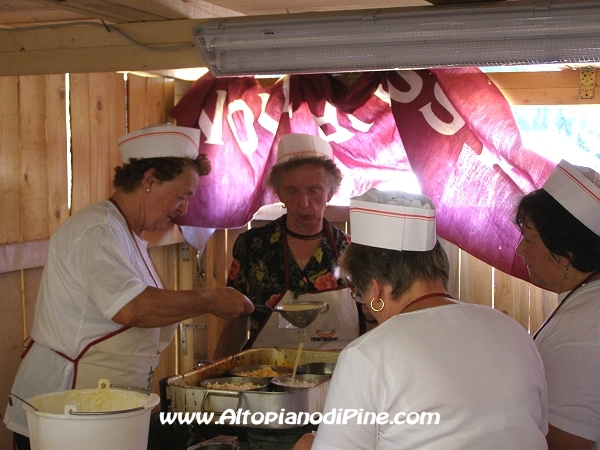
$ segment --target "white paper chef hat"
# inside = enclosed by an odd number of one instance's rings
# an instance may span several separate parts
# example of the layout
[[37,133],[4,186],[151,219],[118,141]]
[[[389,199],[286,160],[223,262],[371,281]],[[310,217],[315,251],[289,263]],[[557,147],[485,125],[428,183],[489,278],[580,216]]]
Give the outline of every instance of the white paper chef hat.
[[315,156],[333,159],[333,153],[331,145],[326,141],[320,137],[307,134],[288,134],[282,136],[278,144],[277,163],[281,163],[295,157],[315,157]]
[[552,172],[542,188],[547,192],[576,218],[596,234],[600,236],[600,174],[589,168],[576,166],[572,165],[563,159]]
[[371,189],[362,195],[351,199],[349,208],[352,242],[375,247],[395,250],[426,251],[432,250],[436,243],[435,207],[430,199],[423,195],[397,191],[382,191],[375,189]]
[[117,142],[123,163],[127,163],[131,158],[179,157],[197,159],[200,140],[200,130],[198,129],[165,124],[147,127],[120,137]]

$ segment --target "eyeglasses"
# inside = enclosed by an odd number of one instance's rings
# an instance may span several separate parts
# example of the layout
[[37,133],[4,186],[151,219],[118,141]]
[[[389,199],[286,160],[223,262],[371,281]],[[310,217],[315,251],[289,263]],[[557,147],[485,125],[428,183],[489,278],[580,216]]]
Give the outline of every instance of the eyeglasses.
[[354,287],[351,291],[351,296],[356,303],[364,304],[366,303],[363,297],[362,293],[358,288]]

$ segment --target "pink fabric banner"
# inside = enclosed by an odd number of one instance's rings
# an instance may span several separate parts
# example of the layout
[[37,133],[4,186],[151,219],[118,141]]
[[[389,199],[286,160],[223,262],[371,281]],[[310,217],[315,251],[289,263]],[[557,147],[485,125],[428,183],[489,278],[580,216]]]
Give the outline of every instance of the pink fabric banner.
[[212,173],[203,179],[186,216],[179,220],[180,225],[216,228],[235,228],[244,226],[261,206],[278,200],[265,186],[265,179],[275,161],[277,143],[281,135],[289,133],[307,133],[319,135],[331,142],[336,163],[343,173],[344,179],[337,197],[346,199],[412,171],[418,179],[423,193],[433,199],[437,209],[437,231],[439,236],[459,246],[469,253],[504,272],[527,280],[527,272],[521,258],[514,253],[520,234],[511,221],[517,201],[523,194],[541,186],[554,166],[551,162],[524,148],[509,105],[487,76],[477,69],[430,70],[365,73],[348,89],[331,75],[285,76],[266,89],[254,78],[215,78],[208,74],[195,82],[174,109],[174,115],[179,125],[199,128],[202,133],[200,151],[207,154],[213,165]]

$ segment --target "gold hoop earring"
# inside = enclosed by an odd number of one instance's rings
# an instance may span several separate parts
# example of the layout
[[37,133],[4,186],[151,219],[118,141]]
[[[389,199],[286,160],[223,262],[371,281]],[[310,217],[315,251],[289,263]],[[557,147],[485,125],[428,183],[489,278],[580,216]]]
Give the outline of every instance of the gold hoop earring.
[[384,307],[385,305],[384,300],[380,298],[378,299],[381,303],[381,307],[378,309],[377,309],[373,307],[373,302],[376,300],[373,298],[370,303],[370,307],[373,311],[377,312],[381,311]]

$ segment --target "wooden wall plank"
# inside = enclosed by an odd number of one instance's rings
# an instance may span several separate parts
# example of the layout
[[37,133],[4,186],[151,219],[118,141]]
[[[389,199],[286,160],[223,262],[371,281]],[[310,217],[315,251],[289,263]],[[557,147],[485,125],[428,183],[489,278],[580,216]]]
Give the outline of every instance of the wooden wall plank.
[[174,105],[176,105],[189,89],[193,83],[191,81],[181,80],[176,79],[173,83],[174,97]]
[[118,152],[117,139],[125,133],[125,113],[126,107],[125,88],[122,74],[114,73],[95,73],[89,75],[89,103],[90,157],[91,195],[89,200],[90,204],[109,198],[113,191],[112,184],[114,168],[118,160],[117,156]]
[[165,122],[165,86],[163,78],[155,77],[147,77],[145,80],[146,88],[145,95],[146,101],[145,118],[146,126],[161,124]]
[[530,328],[532,334],[539,329],[539,328],[543,323],[545,319],[558,304],[558,294],[540,288],[530,284],[529,288],[530,292]]
[[90,121],[89,92],[89,74],[70,74],[70,95],[71,137],[72,148],[71,146],[72,182],[73,186],[72,193],[71,215],[84,207],[90,204],[91,191],[90,166],[90,145],[91,131],[89,128]]
[[592,99],[579,99],[580,70],[564,70],[553,72],[520,72],[488,73],[487,75],[501,91],[507,100],[513,105],[577,105],[596,104],[600,103],[600,88],[596,84],[596,96]]
[[[231,261],[231,250],[227,244],[231,238],[229,230],[216,230],[213,235],[208,241],[203,259],[206,265],[206,279],[203,285],[207,287],[225,286],[228,272],[228,261]],[[207,335],[208,356],[209,360],[212,360],[223,322],[222,320],[212,315],[207,315],[208,331]]]
[[128,73],[127,80],[128,112],[128,132],[132,132],[140,129],[148,125],[146,118],[146,100],[145,96],[146,90],[146,78]]
[[[149,250],[149,253],[159,274],[163,284],[168,289],[178,289],[177,271],[171,269],[178,264],[178,258],[177,245],[168,245],[170,246],[157,247]],[[159,392],[159,380],[164,377],[175,374],[176,361],[177,357],[177,343],[176,336],[161,354],[159,364],[154,373],[153,387],[153,391],[158,394]]]
[[[3,415],[7,404],[7,396],[11,390],[14,378],[20,363],[20,356],[23,350],[24,330],[24,325],[21,291],[21,271],[0,274],[0,296],[2,303],[0,310],[0,320],[3,324],[0,328],[0,359],[2,363],[2,370],[0,370],[0,415]],[[12,433],[2,424],[0,428],[0,449],[12,449]]]
[[122,74],[114,73],[89,74],[71,75],[71,111],[73,186],[78,186],[73,191],[71,212],[75,212],[83,207],[109,197],[112,192],[112,180],[115,167],[121,163],[116,140],[126,132],[126,100],[125,87]]
[[46,127],[46,78],[42,75],[37,76],[25,76],[19,78],[19,115],[21,151],[21,178],[22,186],[21,209],[21,238],[26,241],[47,238],[49,234],[48,189]]
[[[109,178],[111,184],[114,176],[114,168],[123,164],[118,148],[117,139],[127,133],[127,111],[126,107],[127,95],[126,83],[124,74],[116,73],[109,77],[107,84],[112,93],[108,107],[109,115],[111,119],[108,127],[109,137],[109,167],[110,173]],[[113,193],[112,185],[109,192]]]
[[2,101],[0,108],[0,199],[2,203],[2,218],[0,229],[0,244],[18,242],[21,238],[21,215],[20,211],[21,189],[20,173],[21,157],[19,143],[19,116],[18,77],[0,77],[0,97]]
[[[180,344],[181,340],[181,333],[176,334],[177,342],[175,346],[178,356],[178,363],[175,368],[175,372],[183,373],[192,369],[195,367],[196,353],[197,353],[196,342],[206,342],[206,330],[192,328],[188,328],[185,332],[185,336],[187,343],[186,353],[184,354]],[[196,249],[188,243],[184,242],[176,246],[177,250],[177,258],[179,270],[177,274],[178,280],[178,289],[183,290],[189,290],[194,288],[194,280],[196,261]],[[200,316],[185,320],[182,323],[192,324],[206,322],[199,320],[204,318]],[[207,359],[205,355],[203,359]]]
[[169,118],[174,105],[175,93],[174,80],[155,77],[146,77],[137,75],[129,74],[128,78],[129,114],[129,132],[134,131],[148,126],[165,123]]
[[90,120],[89,126],[90,132],[90,178],[91,192],[89,203],[92,204],[109,197],[111,192],[111,178],[110,155],[109,151],[110,147],[110,137],[108,132],[112,119],[108,114],[111,94],[107,78],[107,74],[99,73],[94,73],[89,75],[89,96],[90,100],[89,105],[90,110],[89,114]]
[[482,262],[466,252],[461,250],[460,273],[460,301],[485,305],[492,307],[492,267]]
[[498,270],[494,269],[494,307],[504,313],[511,317],[521,324],[527,330],[529,330],[529,294],[528,283],[504,273]]
[[172,112],[176,103],[175,102],[175,84],[173,79],[169,78],[163,78],[163,102],[164,106],[163,115],[163,122],[174,123],[174,119],[172,116]]
[[52,235],[56,230],[68,217],[68,186],[67,169],[70,162],[67,158],[67,140],[65,75],[46,75],[46,128],[47,150],[48,196],[48,209],[49,213],[48,222],[48,236]]
[[513,312],[511,316],[513,318],[523,326],[526,330],[531,331],[530,326],[531,302],[530,284],[520,279],[512,277],[511,281],[513,301]]
[[[514,299],[512,293],[512,281],[510,276],[500,271],[494,270],[494,284],[493,288],[494,292],[494,308],[512,317],[514,312]],[[525,300],[528,302],[528,294]]]

